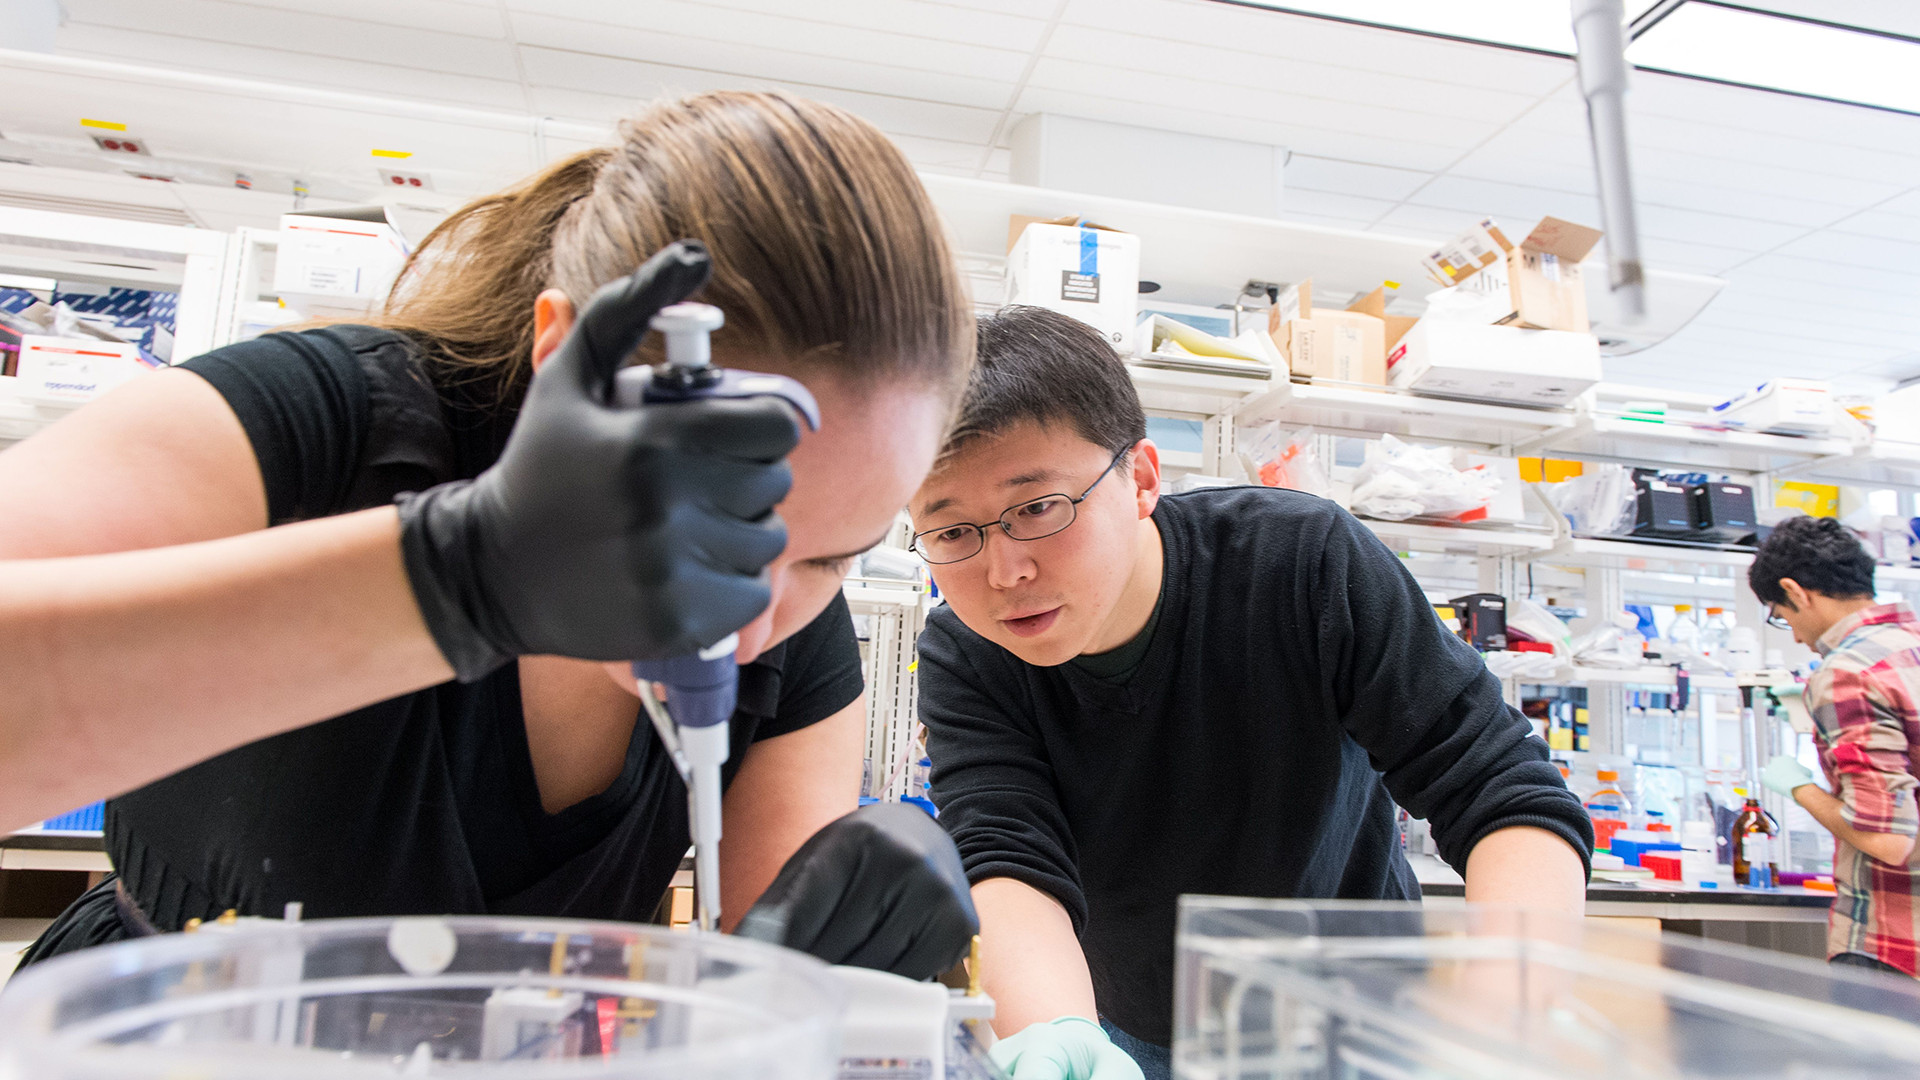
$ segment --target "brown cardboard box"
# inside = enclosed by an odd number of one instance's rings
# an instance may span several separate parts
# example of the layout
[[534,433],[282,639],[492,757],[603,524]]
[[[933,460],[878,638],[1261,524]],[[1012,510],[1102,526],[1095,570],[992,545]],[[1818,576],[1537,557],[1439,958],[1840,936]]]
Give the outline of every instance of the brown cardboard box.
[[1590,331],[1585,288],[1580,263],[1603,236],[1600,231],[1546,216],[1507,258],[1513,313],[1501,322],[1529,329],[1562,330],[1583,333]]
[[[1490,218],[1482,221],[1423,260],[1432,278],[1444,285],[1461,285],[1509,294],[1512,312],[1495,323],[1531,329],[1547,329],[1586,333],[1590,328],[1580,264],[1602,237],[1601,231],[1546,216],[1516,248]],[[1488,251],[1496,246],[1504,251],[1504,258],[1492,258]]]
[[1347,310],[1373,316],[1382,319],[1384,331],[1384,352],[1390,352],[1419,319],[1414,316],[1391,315],[1386,312],[1386,291],[1384,285],[1350,305]]
[[1310,280],[1297,286],[1269,312],[1269,332],[1293,374],[1311,378],[1385,386],[1388,379],[1386,366],[1387,330],[1383,318],[1356,308],[1343,311],[1313,308]]

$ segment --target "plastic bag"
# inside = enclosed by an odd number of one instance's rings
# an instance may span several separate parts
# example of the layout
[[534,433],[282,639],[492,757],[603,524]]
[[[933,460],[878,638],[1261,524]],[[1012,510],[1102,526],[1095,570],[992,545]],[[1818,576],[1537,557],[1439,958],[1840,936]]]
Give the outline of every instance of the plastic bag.
[[1324,498],[1329,497],[1332,490],[1330,479],[1320,457],[1313,428],[1305,428],[1288,434],[1276,420],[1257,429],[1247,441],[1247,449],[1243,453],[1248,473],[1261,485],[1294,490]]
[[1572,632],[1568,624],[1543,605],[1529,598],[1521,597],[1509,601],[1506,611],[1506,624],[1509,630],[1518,630],[1537,642],[1547,643],[1554,647],[1556,655],[1565,656],[1572,638]]
[[1452,449],[1412,446],[1389,434],[1366,446],[1366,458],[1356,474],[1352,508],[1355,514],[1391,521],[1420,516],[1438,516],[1468,519],[1484,515],[1485,508],[1500,491],[1501,479],[1482,465],[1461,471],[1452,465]]
[[1567,518],[1574,532],[1585,535],[1624,535],[1633,531],[1637,494],[1630,471],[1622,465],[1588,463],[1583,468],[1583,474],[1547,487],[1549,499],[1560,513]]

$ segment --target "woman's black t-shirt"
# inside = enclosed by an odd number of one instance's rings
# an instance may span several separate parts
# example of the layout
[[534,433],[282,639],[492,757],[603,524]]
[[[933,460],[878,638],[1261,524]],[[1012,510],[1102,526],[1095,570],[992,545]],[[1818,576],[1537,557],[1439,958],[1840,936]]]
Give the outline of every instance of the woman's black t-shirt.
[[[119,884],[139,914],[116,910],[112,887],[91,890],[36,943],[29,960],[128,936],[140,915],[163,932],[234,908],[243,914],[278,916],[288,901],[301,901],[307,917],[432,913],[503,913],[632,920],[650,918],[689,845],[685,788],[639,708],[623,771],[605,791],[552,815],[541,804],[527,744],[516,664],[476,682],[437,685],[234,750],[108,802],[105,838]],[[273,525],[385,505],[399,493],[476,475],[497,458],[513,420],[480,385],[439,376],[406,336],[363,326],[268,335],[181,364],[210,382],[234,408],[259,462]],[[805,629],[742,668],[727,782],[752,742],[804,728],[848,707],[864,689],[858,650],[845,600],[837,599]]]

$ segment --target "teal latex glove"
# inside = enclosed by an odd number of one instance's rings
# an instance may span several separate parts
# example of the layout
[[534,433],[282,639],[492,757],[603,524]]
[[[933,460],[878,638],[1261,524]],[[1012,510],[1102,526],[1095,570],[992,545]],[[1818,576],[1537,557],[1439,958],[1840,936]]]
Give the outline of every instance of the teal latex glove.
[[1765,787],[1789,798],[1796,787],[1816,782],[1812,772],[1795,758],[1784,755],[1777,755],[1762,769],[1761,780]]
[[1092,1020],[1071,1016],[1031,1025],[994,1045],[988,1053],[992,1060],[1014,1080],[1143,1080],[1142,1071],[1129,1054],[1113,1044],[1104,1030]]

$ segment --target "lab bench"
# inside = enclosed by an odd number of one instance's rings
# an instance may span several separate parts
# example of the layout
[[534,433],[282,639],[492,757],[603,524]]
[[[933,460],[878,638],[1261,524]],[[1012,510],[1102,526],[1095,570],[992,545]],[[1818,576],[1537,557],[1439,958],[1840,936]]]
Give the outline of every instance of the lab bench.
[[[1819,959],[1826,959],[1826,925],[1833,894],[1791,885],[1768,891],[1738,887],[1725,890],[1688,887],[1675,882],[1623,883],[1592,881],[1587,888],[1585,910],[1588,917],[1615,920],[1647,920],[1661,930]],[[1464,881],[1458,873],[1434,855],[1410,855],[1409,861],[1421,886],[1425,906],[1440,910],[1464,905]]]

